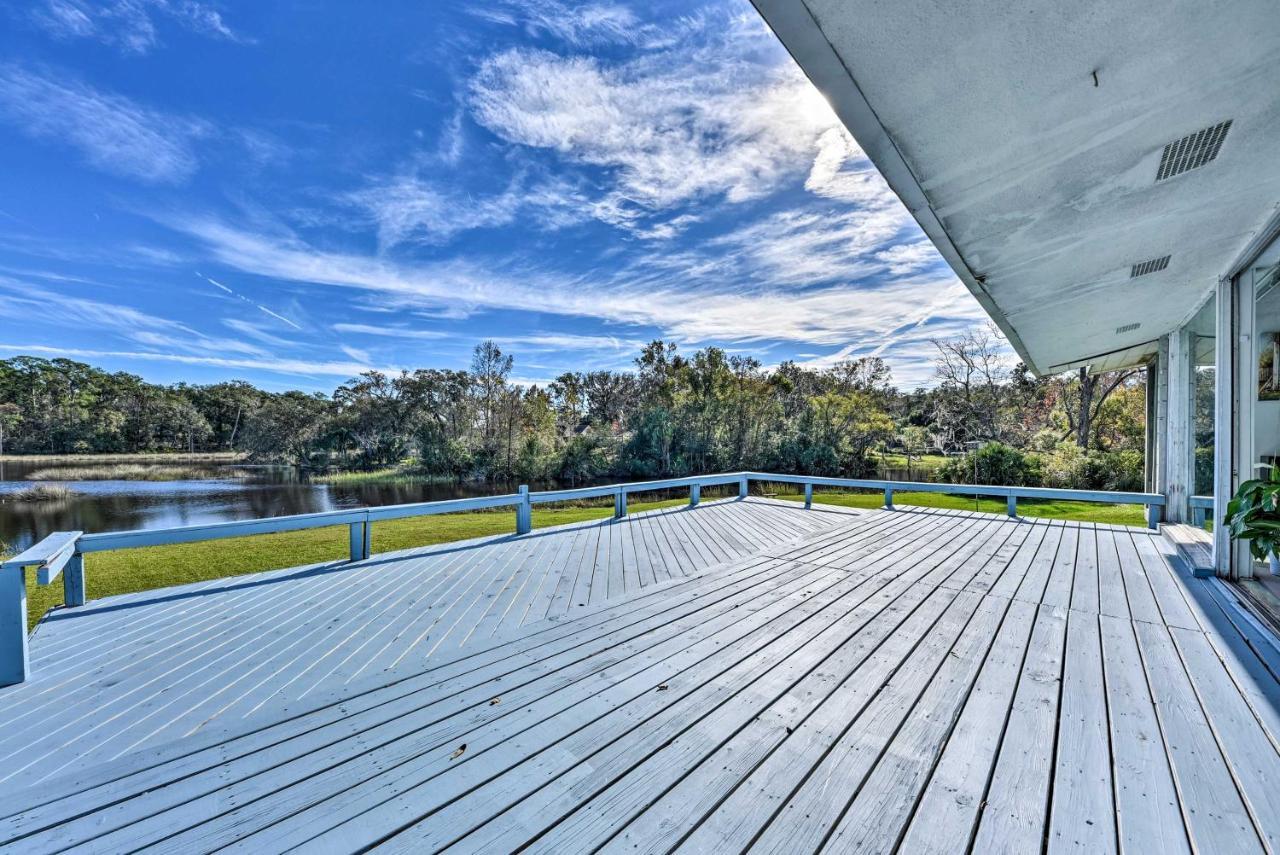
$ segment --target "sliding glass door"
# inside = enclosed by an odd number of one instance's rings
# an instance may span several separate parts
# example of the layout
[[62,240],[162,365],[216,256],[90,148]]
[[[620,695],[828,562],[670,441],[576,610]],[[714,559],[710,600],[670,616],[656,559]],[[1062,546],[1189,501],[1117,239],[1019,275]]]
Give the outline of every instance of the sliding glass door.
[[[1246,479],[1268,477],[1272,467],[1280,464],[1280,242],[1275,242],[1234,278],[1232,304],[1232,366],[1234,376],[1232,386],[1232,452],[1231,491]],[[1269,571],[1265,563],[1255,562],[1243,546],[1237,543],[1232,550],[1229,569],[1235,578],[1248,578]]]

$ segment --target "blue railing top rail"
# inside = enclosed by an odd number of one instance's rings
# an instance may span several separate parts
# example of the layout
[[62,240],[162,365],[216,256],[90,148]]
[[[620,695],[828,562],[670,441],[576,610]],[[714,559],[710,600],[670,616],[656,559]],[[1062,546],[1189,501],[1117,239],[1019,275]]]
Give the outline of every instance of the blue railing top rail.
[[893,481],[873,479],[850,479],[818,476],[777,474],[749,472],[744,474],[752,480],[765,482],[811,484],[818,486],[837,486],[878,490],[888,489],[903,492],[927,492],[987,496],[1001,498],[1053,499],[1124,504],[1141,504],[1147,506],[1163,507],[1166,503],[1164,495],[1153,493],[1082,490],[996,485],[975,485],[927,482]]
[[38,566],[37,582],[42,585],[50,584],[70,561],[77,551],[77,543],[83,533],[79,531],[53,533],[17,555],[5,560],[0,566],[3,569],[23,569],[30,566]]

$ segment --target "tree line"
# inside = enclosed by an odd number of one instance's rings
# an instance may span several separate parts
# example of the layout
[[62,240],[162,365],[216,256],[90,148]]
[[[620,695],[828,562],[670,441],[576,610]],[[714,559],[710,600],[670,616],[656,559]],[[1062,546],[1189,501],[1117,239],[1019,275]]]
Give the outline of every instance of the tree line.
[[34,454],[237,451],[257,460],[317,469],[373,470],[392,467],[443,478],[581,482],[614,477],[643,478],[743,469],[859,477],[873,477],[888,454],[911,460],[930,454],[954,455],[943,473],[949,479],[1125,488],[1141,477],[1144,405],[1141,376],[1132,372],[1035,378],[1021,366],[1006,366],[990,330],[978,329],[958,338],[936,341],[935,383],[912,391],[897,390],[884,360],[863,357],[818,370],[789,361],[768,369],[754,358],[708,347],[686,355],[670,342],[654,341],[641,350],[631,371],[566,372],[544,386],[512,384],[513,357],[489,341],[476,346],[468,370],[424,368],[393,375],[370,371],[342,383],[330,394],[264,391],[245,382],[157,385],[125,372],[109,372],[71,360],[21,356],[0,362],[0,431],[5,452]]

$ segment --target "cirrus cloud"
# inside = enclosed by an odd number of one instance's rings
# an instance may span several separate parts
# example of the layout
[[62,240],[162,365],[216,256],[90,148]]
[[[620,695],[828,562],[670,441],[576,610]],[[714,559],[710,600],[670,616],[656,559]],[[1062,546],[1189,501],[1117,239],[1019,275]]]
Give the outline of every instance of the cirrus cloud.
[[176,116],[150,109],[122,96],[101,90],[73,78],[11,64],[0,65],[0,112],[29,136],[75,147],[90,164],[106,172],[152,183],[182,183],[195,172],[199,164],[192,143],[211,132],[211,124],[199,119]]
[[558,55],[544,50],[510,49],[487,59],[469,84],[472,115],[482,125],[509,143],[552,151],[567,162],[606,170],[615,187],[604,197],[602,209],[616,222],[625,222],[696,200],[720,198],[732,203],[762,198],[780,187],[784,180],[809,170],[817,141],[837,123],[829,106],[793,67],[763,68],[734,60],[701,69],[688,63],[676,64],[650,54],[628,63],[609,65],[594,57]]

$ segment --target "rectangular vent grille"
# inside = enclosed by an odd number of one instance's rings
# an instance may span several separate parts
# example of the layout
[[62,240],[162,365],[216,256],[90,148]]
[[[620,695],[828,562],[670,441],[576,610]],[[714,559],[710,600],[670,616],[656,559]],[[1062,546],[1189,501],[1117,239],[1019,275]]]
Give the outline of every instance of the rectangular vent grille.
[[1152,273],[1163,271],[1167,268],[1171,258],[1170,254],[1165,256],[1140,263],[1132,265],[1131,270],[1131,278],[1135,278]]
[[1232,120],[1228,120],[1214,126],[1206,128],[1165,145],[1161,159],[1156,180],[1161,181],[1205,165],[1216,158],[1232,124]]
[[1142,323],[1131,323],[1116,328],[1115,333],[1118,335],[1133,331],[1139,329]]

